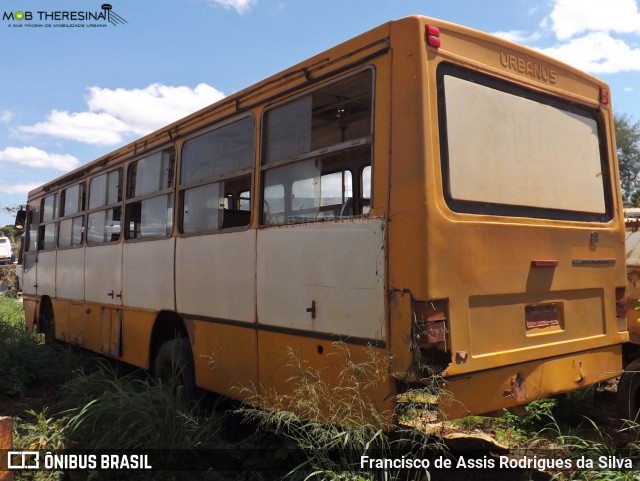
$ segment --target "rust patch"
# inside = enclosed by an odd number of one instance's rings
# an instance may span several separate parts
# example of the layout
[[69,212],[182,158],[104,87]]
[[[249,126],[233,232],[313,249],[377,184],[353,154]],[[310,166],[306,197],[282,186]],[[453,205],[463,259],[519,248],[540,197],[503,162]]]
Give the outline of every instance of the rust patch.
[[520,402],[524,402],[527,398],[525,379],[523,373],[517,373],[515,377],[511,379],[511,385],[510,394],[516,401]]
[[456,362],[457,364],[461,364],[466,363],[466,362],[468,358],[468,351],[464,350],[462,351],[457,351],[456,354]]
[[585,378],[582,367],[582,361],[573,361],[573,365],[575,373],[575,375],[574,380],[576,384],[581,385],[585,382]]

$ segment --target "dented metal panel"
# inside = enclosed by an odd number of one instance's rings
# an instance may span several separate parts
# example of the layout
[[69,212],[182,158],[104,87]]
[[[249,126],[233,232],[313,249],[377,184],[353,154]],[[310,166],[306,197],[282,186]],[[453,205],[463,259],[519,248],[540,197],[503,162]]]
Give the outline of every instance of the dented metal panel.
[[38,252],[37,289],[37,295],[46,295],[55,297],[56,293],[56,260],[57,252],[55,251]]
[[259,324],[294,329],[303,329],[315,333],[323,333],[377,340],[385,340],[385,293],[384,224],[381,218],[359,218],[349,220],[292,225],[258,230],[257,265],[257,308]]
[[[123,301],[126,306],[151,309],[175,309],[174,283],[170,281],[173,279],[175,239],[170,238],[146,242],[132,242],[124,245],[123,260],[124,264],[123,275]],[[154,275],[149,277],[148,270],[149,265],[154,265]]]
[[255,229],[246,231],[178,238],[176,250],[176,290],[177,310],[182,313],[202,317],[248,322],[255,322]]
[[85,283],[85,300],[88,301],[109,304],[122,304],[122,244],[110,244],[86,248],[85,255],[84,273]]
[[55,273],[56,277],[56,293],[57,297],[64,299],[84,300],[84,265],[85,249],[66,249],[57,251],[57,264]]

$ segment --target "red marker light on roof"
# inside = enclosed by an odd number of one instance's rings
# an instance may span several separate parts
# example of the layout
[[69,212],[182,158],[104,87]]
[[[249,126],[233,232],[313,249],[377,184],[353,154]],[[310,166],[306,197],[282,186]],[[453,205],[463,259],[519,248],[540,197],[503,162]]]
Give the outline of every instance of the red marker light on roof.
[[605,87],[601,87],[600,90],[600,99],[599,99],[601,104],[605,105],[609,104],[609,92],[607,88]]
[[440,48],[441,45],[440,32],[439,28],[431,25],[426,25],[426,36],[427,44],[435,48]]

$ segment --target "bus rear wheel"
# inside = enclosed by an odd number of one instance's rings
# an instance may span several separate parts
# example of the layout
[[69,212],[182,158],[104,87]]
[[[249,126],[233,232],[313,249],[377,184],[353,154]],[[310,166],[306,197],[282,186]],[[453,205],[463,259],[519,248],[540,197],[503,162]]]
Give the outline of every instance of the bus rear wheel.
[[617,402],[617,407],[621,418],[636,421],[638,420],[640,407],[640,358],[634,360],[626,366],[618,385]]
[[154,376],[164,385],[169,387],[174,395],[189,404],[195,403],[196,399],[195,373],[192,354],[189,342],[187,338],[181,337],[165,341],[160,347],[154,361]]

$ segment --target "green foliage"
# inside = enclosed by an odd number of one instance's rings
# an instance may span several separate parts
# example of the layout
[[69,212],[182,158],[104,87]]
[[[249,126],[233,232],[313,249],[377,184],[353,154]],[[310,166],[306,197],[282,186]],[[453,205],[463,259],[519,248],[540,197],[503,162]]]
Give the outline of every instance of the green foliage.
[[80,371],[76,377],[65,384],[60,393],[61,402],[58,407],[69,419],[65,427],[65,431],[69,444],[76,447],[87,446],[97,449],[190,449],[210,447],[214,445],[221,427],[221,419],[215,416],[199,417],[193,414],[189,408],[165,386],[136,373],[121,376],[106,363],[101,363],[98,369],[90,373]]
[[[348,356],[348,351],[341,343],[337,343],[340,352],[344,354],[344,369],[335,383],[330,384],[322,373],[299,358],[295,351],[289,350],[289,366],[296,373],[289,381],[292,386],[291,394],[283,394],[255,389],[249,393],[250,403],[236,410],[247,422],[256,423],[262,432],[272,433],[302,451],[306,457],[288,476],[293,477],[303,475],[305,480],[341,480],[358,481],[373,480],[373,475],[360,469],[361,455],[373,453],[373,457],[399,457],[399,453],[411,456],[426,457],[434,451],[445,450],[443,445],[426,441],[426,437],[414,430],[406,430],[390,435],[385,424],[386,414],[379,412],[367,395],[367,389],[382,381],[388,372],[388,360],[379,358],[372,349],[365,362],[355,362]],[[402,475],[398,472],[384,472],[384,479],[397,479]]]
[[14,442],[16,449],[33,450],[55,450],[64,449],[65,445],[65,437],[63,431],[64,425],[67,420],[63,417],[54,417],[49,414],[49,408],[45,407],[40,413],[33,410],[26,410],[27,418],[17,418],[15,423]]
[[[15,419],[13,440],[14,438],[14,448],[18,450],[60,450],[65,448],[65,442],[63,428],[66,419],[53,416],[48,413],[48,408],[44,408],[40,413],[33,410],[25,411],[26,417]],[[60,471],[46,471],[19,471],[15,473],[17,481],[60,481],[64,479],[64,473]]]
[[[296,453],[297,467],[284,478],[297,481],[310,480],[363,481],[405,479],[407,474],[393,471],[372,473],[359,467],[362,454],[386,458],[447,456],[447,448],[413,429],[389,432],[385,413],[379,413],[367,395],[368,389],[388,376],[388,362],[372,352],[365,362],[355,362],[342,350],[345,365],[337,384],[329,385],[321,371],[312,368],[291,351],[290,366],[295,373],[290,380],[293,385],[289,395],[253,389],[251,404],[236,409],[251,432],[242,439],[228,433],[228,423],[232,418],[217,411],[205,415],[193,411],[166,387],[138,372],[122,375],[108,362],[87,363],[71,351],[40,344],[37,337],[26,331],[19,304],[6,299],[0,301],[0,395],[18,395],[36,382],[65,382],[58,391],[59,401],[53,408],[27,412],[16,424],[15,445],[17,449],[163,449],[167,450],[237,448],[253,450],[261,466],[270,461],[276,468],[292,452]],[[450,423],[461,429],[480,429],[491,432],[502,442],[527,452],[542,449],[556,457],[596,459],[600,456],[639,457],[640,427],[628,422],[620,432],[586,417],[585,413],[601,415],[593,390],[584,390],[567,400],[543,399],[524,406],[520,417],[506,411],[498,418],[475,416]],[[639,480],[638,472],[610,469],[548,473],[555,480]],[[439,395],[435,385],[422,392],[411,392],[406,401],[412,405],[432,406]],[[19,473],[17,480],[59,481],[62,473]],[[180,473],[162,474],[155,472],[135,479],[205,479],[200,477],[180,477]],[[81,479],[109,479],[109,473],[94,472]],[[245,478],[239,473],[234,479],[261,479],[261,473],[253,473]],[[430,480],[429,473],[415,473],[414,479]],[[221,473],[207,473],[214,479],[226,479]],[[59,374],[73,372],[73,378],[66,380]],[[79,371],[70,367],[85,364]]]
[[17,301],[0,295],[0,373],[0,397],[14,397],[24,394],[30,386],[37,384],[42,385],[54,385],[65,381],[72,367],[76,365],[76,358],[73,352],[60,346],[46,346],[40,343],[36,334],[27,330],[24,323],[24,314],[21,303]]
[[[3,326],[18,327],[22,328],[24,325],[24,311],[20,302],[0,296],[0,330]],[[1,334],[0,339],[2,339]]]
[[10,238],[12,242],[14,242],[16,238],[20,236],[23,232],[16,229],[14,225],[4,225],[6,226],[0,228],[0,235],[3,235]]
[[635,121],[627,115],[623,114],[616,114],[614,117],[616,141],[623,200],[637,206],[640,199],[640,183],[639,179],[640,169],[640,121]]
[[0,396],[16,396],[24,393],[28,385],[36,379],[38,363],[33,354],[37,349],[37,340],[31,333],[27,332],[21,318],[22,311],[21,306],[17,301],[0,296],[0,371],[2,375],[0,379]]
[[532,432],[535,432],[545,427],[550,421],[554,419],[553,415],[553,411],[557,404],[557,400],[552,398],[544,398],[546,399],[536,400],[524,406],[524,414],[520,416],[513,414],[507,410],[505,410],[501,419],[501,424],[506,428],[511,430],[515,433],[525,436]]
[[[16,266],[12,264],[8,264],[0,266],[0,285],[2,285],[2,289],[0,289],[0,297],[6,297],[16,299],[18,295],[17,288],[17,283]],[[14,314],[10,312],[6,314],[12,318]],[[21,306],[19,306],[20,311],[18,315],[22,316],[21,310]],[[1,312],[0,314],[0,319],[3,319]],[[3,307],[0,304],[0,309]]]

